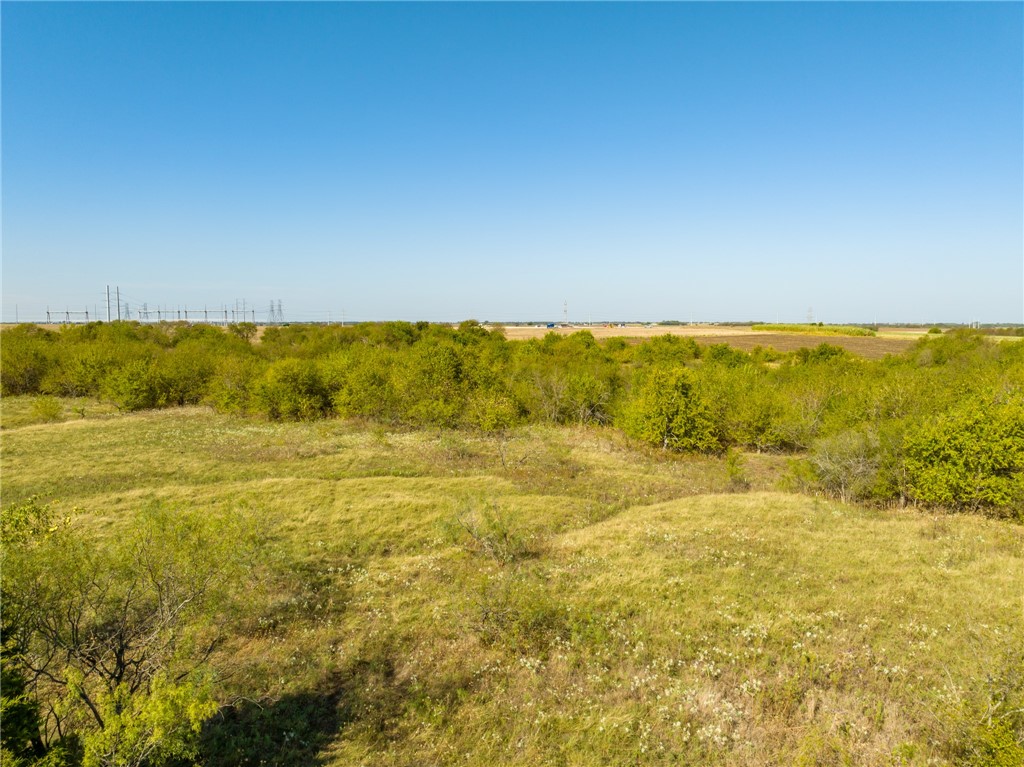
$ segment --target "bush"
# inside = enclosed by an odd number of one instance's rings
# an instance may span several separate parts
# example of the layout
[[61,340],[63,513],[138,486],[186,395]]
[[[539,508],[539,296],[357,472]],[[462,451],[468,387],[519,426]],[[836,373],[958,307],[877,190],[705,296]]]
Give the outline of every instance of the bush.
[[927,503],[974,510],[984,508],[1008,510],[1018,516],[1024,516],[1024,396],[1017,395],[1002,402],[986,402],[975,399],[963,401],[942,415],[926,422],[908,435],[906,447],[906,464],[909,481],[909,492],[914,499]]
[[452,342],[429,339],[418,344],[400,358],[392,377],[402,419],[412,424],[432,426],[451,427],[456,425],[464,408],[465,388],[463,384],[463,366],[459,351]]
[[520,408],[511,396],[493,390],[478,390],[471,395],[467,403],[464,416],[465,422],[471,427],[487,432],[501,432],[513,426],[520,421],[522,416]]
[[446,526],[451,539],[462,544],[468,551],[486,555],[500,565],[507,565],[529,557],[535,556],[538,552],[535,538],[526,534],[516,526],[511,515],[494,504],[485,507],[479,512],[467,507],[460,511]]
[[270,365],[254,388],[252,400],[256,409],[274,420],[289,420],[294,421],[313,420],[325,417],[332,409],[330,394],[314,361],[290,358],[280,360]]
[[333,406],[339,415],[347,417],[361,416],[386,421],[398,420],[398,407],[392,379],[395,353],[386,348],[355,345],[350,349],[337,353],[326,360],[323,366],[324,380],[331,392]]
[[220,412],[237,413],[245,413],[250,407],[253,389],[267,367],[265,362],[253,357],[226,356],[218,361],[208,382],[206,396],[207,402]]
[[644,375],[633,397],[624,408],[619,421],[626,434],[649,444],[676,451],[715,452],[720,449],[721,444],[710,409],[694,390],[689,372],[682,368],[658,368]]
[[159,407],[165,404],[164,387],[151,360],[135,360],[111,372],[103,381],[101,391],[104,396],[114,402],[118,408],[129,412]]
[[59,399],[49,396],[42,396],[34,399],[32,403],[32,415],[35,420],[45,422],[51,422],[63,420],[64,409],[63,404]]
[[56,334],[43,330],[32,325],[23,324],[12,329],[3,331],[2,340],[0,344],[0,394],[8,396],[39,393],[41,384],[48,372],[54,364],[53,359]]
[[843,501],[860,500],[870,497],[876,487],[880,460],[879,439],[872,433],[860,430],[850,430],[818,440],[814,445],[808,459],[813,467],[819,487]]

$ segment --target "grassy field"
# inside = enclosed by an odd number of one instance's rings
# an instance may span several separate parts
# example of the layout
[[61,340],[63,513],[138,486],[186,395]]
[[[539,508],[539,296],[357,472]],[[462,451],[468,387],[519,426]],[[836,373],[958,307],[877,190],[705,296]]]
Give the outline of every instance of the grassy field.
[[207,764],[362,765],[621,765],[676,764],[771,765],[1016,764],[1021,752],[1001,716],[1024,702],[1024,529],[981,517],[859,508],[786,492],[787,458],[749,453],[731,471],[724,460],[638,449],[612,430],[534,427],[497,437],[434,431],[394,431],[350,421],[280,424],[217,415],[201,407],[120,415],[92,402],[68,402],[56,421],[42,422],[34,398],[7,398],[2,402],[4,504],[38,495],[77,510],[74,523],[111,537],[146,504],[249,514],[269,527],[274,556],[288,563],[289,571],[218,654],[227,706],[206,728],[203,750]]

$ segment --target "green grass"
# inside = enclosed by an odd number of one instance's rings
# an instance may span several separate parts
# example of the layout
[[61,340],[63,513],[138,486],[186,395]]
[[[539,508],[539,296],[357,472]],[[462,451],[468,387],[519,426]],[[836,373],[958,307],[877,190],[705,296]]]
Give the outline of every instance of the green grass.
[[977,764],[1024,735],[993,714],[1024,698],[1024,530],[1014,524],[975,517],[872,510],[779,492],[787,461],[780,456],[742,456],[750,492],[733,493],[725,460],[674,456],[633,446],[608,429],[530,428],[500,438],[438,432],[391,431],[355,422],[277,424],[220,416],[200,408],[119,415],[86,408],[86,417],[20,426],[31,402],[4,401],[2,470],[4,504],[36,494],[79,509],[79,522],[111,536],[147,501],[183,508],[252,510],[265,519],[291,565],[274,592],[219,653],[228,707],[203,736],[209,764],[427,765],[842,764]]
[[856,336],[871,337],[876,336],[876,331],[868,328],[853,326],[801,324],[756,324],[751,326],[751,330],[781,333],[791,333],[811,335],[836,336]]

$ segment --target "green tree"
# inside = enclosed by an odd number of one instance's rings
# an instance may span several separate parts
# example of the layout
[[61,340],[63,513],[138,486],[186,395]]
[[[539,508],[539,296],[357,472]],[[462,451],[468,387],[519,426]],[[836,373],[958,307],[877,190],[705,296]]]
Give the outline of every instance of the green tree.
[[643,376],[633,396],[626,404],[620,419],[623,430],[630,436],[665,449],[692,452],[716,452],[722,447],[709,407],[696,393],[689,373],[685,368],[654,368]]
[[40,739],[49,747],[73,735],[81,741],[85,765],[157,765],[171,759],[195,756],[199,726],[217,710],[208,662],[253,574],[257,539],[251,519],[195,513],[176,513],[157,506],[146,509],[115,541],[97,541],[73,519],[58,519],[51,508],[32,500],[2,511],[2,592],[6,638],[18,648],[16,665],[45,715]]
[[332,411],[330,392],[315,361],[302,359],[286,358],[272,363],[254,387],[252,399],[257,409],[275,420],[315,420],[324,417]]
[[999,403],[972,398],[963,401],[938,417],[926,422],[907,436],[906,461],[911,497],[923,502],[959,508],[978,509],[982,508],[1005,509],[1018,516],[1024,516],[1024,396],[1017,394]]

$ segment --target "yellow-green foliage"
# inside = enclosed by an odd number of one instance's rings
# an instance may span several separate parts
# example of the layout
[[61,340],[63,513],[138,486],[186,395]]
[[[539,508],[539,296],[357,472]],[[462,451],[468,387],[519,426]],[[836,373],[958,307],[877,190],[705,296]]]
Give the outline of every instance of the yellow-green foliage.
[[911,434],[906,445],[907,456],[906,465],[912,495],[922,501],[951,506],[1008,508],[1024,516],[1024,396],[1018,395],[1002,401],[967,400],[925,424]]
[[[241,511],[267,528],[264,556],[275,573],[263,592],[237,594],[228,634],[210,659],[220,714],[207,721],[194,758],[205,764],[575,765],[994,764],[1017,757],[1024,734],[1020,711],[1024,697],[1024,615],[1024,530],[1005,520],[865,508],[777,492],[786,457],[744,453],[742,473],[752,492],[737,493],[735,461],[637,447],[611,429],[533,426],[489,434],[397,430],[345,420],[273,424],[193,408],[108,416],[6,430],[2,462],[6,505],[37,493],[62,499],[56,513],[79,505],[78,526],[97,540],[116,547],[147,505],[216,517]],[[237,534],[209,549],[230,552]]]
[[751,326],[751,330],[780,333],[796,333],[812,335],[855,336],[869,337],[877,335],[874,329],[857,326],[800,324],[756,324]]
[[[295,326],[268,329],[258,342],[249,326],[225,331],[204,325],[115,323],[67,327],[58,334],[24,325],[4,332],[0,353],[0,382],[5,396],[42,393],[103,398],[125,411],[207,403],[224,412],[285,421],[313,421],[339,416],[369,418],[380,424],[502,432],[521,423],[602,424],[619,428],[636,439],[678,452],[716,452],[728,447],[808,454],[812,463],[800,470],[808,486],[841,497],[881,503],[914,503],[1017,514],[1022,471],[1016,459],[981,470],[983,490],[972,485],[973,468],[965,465],[957,479],[956,460],[924,445],[928,433],[975,402],[1022,396],[1024,345],[992,343],[975,331],[961,329],[926,336],[905,354],[872,363],[824,342],[783,355],[743,352],[724,343],[700,347],[692,340],[664,335],[633,347],[621,341],[601,344],[587,331],[514,342],[471,321],[457,327],[396,322],[349,327]],[[815,334],[863,330],[808,325]],[[48,413],[36,412],[33,420],[46,421]],[[804,326],[776,326],[789,333]]]
[[684,367],[656,368],[646,372],[638,385],[637,390],[626,406],[620,422],[626,434],[653,445],[667,449],[700,452],[714,452],[720,445],[710,407],[693,386],[691,376]]

